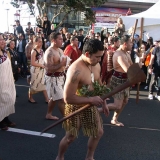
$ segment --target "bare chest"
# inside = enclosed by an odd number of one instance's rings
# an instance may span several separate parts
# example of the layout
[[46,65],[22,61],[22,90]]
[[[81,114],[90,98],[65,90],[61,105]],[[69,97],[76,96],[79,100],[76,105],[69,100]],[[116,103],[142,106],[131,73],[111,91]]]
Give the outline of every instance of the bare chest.
[[81,79],[80,84],[79,82],[79,87],[80,89],[83,85],[87,85],[90,87],[87,89],[93,90],[93,84],[92,86],[93,82],[100,80],[98,79],[100,78],[98,73],[94,71],[91,72],[91,71],[84,70],[86,71],[82,74],[83,76]]
[[61,55],[59,53],[55,52],[53,54],[53,60],[55,64],[59,63],[60,61],[60,59]]
[[130,61],[130,55],[127,53],[123,55],[123,57],[124,61],[126,61],[129,65]]

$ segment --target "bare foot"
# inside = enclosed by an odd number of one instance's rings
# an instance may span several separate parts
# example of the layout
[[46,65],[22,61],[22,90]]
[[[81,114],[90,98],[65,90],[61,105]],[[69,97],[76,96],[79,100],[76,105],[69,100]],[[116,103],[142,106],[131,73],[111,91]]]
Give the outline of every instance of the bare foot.
[[59,159],[57,156],[55,160],[65,160],[63,159],[65,158]]
[[111,120],[111,124],[114,124],[112,125],[123,127],[125,125],[123,123],[119,122],[116,120]]
[[49,99],[48,99],[44,101],[47,103],[49,103]]
[[46,119],[51,120],[58,120],[59,118],[55,116],[49,115],[50,114],[46,115]]
[[98,108],[99,113],[102,113],[103,111],[103,109],[102,108]]
[[27,100],[31,103],[35,103],[36,101],[32,98],[31,98]]

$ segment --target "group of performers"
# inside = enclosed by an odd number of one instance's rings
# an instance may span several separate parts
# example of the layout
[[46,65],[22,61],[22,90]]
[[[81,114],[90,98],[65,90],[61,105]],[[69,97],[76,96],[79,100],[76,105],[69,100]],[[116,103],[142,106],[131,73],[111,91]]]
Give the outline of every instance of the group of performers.
[[[70,118],[63,123],[63,126],[66,131],[66,135],[62,139],[59,145],[59,150],[57,155],[56,160],[64,160],[64,155],[69,145],[78,135],[79,130],[81,127],[84,134],[89,137],[87,154],[85,160],[94,160],[94,153],[99,141],[103,134],[103,126],[102,119],[100,115],[100,111],[104,113],[107,117],[109,115],[109,111],[113,109],[114,113],[111,123],[118,126],[124,126],[122,122],[118,122],[118,118],[123,109],[128,102],[129,90],[128,88],[114,95],[114,102],[107,104],[105,99],[103,101],[99,95],[91,97],[85,96],[81,96],[77,95],[77,91],[82,88],[83,85],[87,86],[88,90],[93,90],[93,82],[98,81],[98,83],[102,85],[101,76],[101,71],[100,62],[102,57],[104,53],[104,46],[102,42],[96,39],[87,40],[83,48],[82,55],[75,61],[70,65],[67,71],[66,77],[64,76],[67,61],[67,57],[63,56],[63,52],[60,48],[62,41],[62,35],[58,33],[53,33],[50,35],[51,39],[51,45],[45,53],[44,57],[46,72],[46,86],[49,85],[47,92],[49,93],[50,99],[48,107],[48,112],[46,116],[47,119],[58,119],[58,117],[52,116],[52,110],[57,102],[62,115],[66,116],[72,113],[86,104],[90,104],[92,107],[75,116]],[[112,58],[114,71],[110,81],[109,87],[113,89],[127,81],[127,72],[128,68],[132,65],[132,62],[128,51],[131,51],[133,45],[130,36],[126,35],[121,37],[120,42],[120,46],[114,53]],[[102,109],[97,108],[102,105]]]
[[[63,38],[60,33],[53,32],[50,36],[51,45],[44,53],[41,49],[42,45],[42,39],[39,37],[35,37],[34,42],[34,46],[31,52],[31,69],[30,67],[31,74],[29,96],[29,100],[31,103],[35,103],[32,94],[43,91],[46,102],[48,102],[48,110],[46,115],[46,119],[58,120],[58,117],[52,115],[53,109],[57,104],[62,115],[62,116],[66,116],[71,113],[72,113],[86,104],[93,106],[79,114],[67,120],[63,123],[63,126],[66,131],[66,135],[62,139],[59,145],[59,151],[56,160],[64,160],[64,155],[68,147],[78,135],[79,129],[82,128],[84,135],[89,136],[88,145],[88,149],[85,160],[94,160],[94,153],[99,141],[103,134],[103,123],[99,112],[103,112],[107,116],[109,115],[109,111],[114,110],[114,115],[110,123],[119,126],[125,126],[120,122],[118,121],[118,117],[127,103],[129,94],[129,90],[128,88],[114,95],[114,102],[107,104],[106,100],[102,100],[100,96],[78,96],[76,92],[84,86],[88,86],[88,90],[93,90],[93,84],[96,80],[102,86],[101,75],[101,67],[99,62],[104,54],[104,46],[102,42],[97,39],[91,39],[85,42],[81,56],[68,67],[68,64],[70,60],[63,52],[60,48],[62,46]],[[112,58],[114,71],[110,77],[110,82],[107,84],[109,88],[113,89],[127,81],[127,70],[133,64],[127,51],[131,51],[133,45],[129,36],[125,35],[119,40],[115,39],[115,42],[120,43],[119,49],[116,45],[112,48],[113,53]],[[0,121],[1,121],[10,114],[14,112],[15,95],[13,98],[13,94],[15,92],[14,81],[12,76],[10,75],[11,79],[9,91],[12,95],[6,95],[10,99],[7,103],[4,99],[1,92],[0,97],[0,108],[5,111],[0,113]],[[1,52],[0,59],[2,59],[0,63],[0,74],[4,73],[4,64],[10,65],[6,54],[3,51],[3,46],[2,42],[4,37],[0,36],[0,46]],[[4,91],[4,81],[0,83],[1,88],[3,84],[3,89],[0,88],[1,91]],[[9,109],[5,106],[8,102],[13,103],[8,105]],[[7,74],[3,74],[1,77],[5,76]],[[102,109],[98,109],[101,105]]]

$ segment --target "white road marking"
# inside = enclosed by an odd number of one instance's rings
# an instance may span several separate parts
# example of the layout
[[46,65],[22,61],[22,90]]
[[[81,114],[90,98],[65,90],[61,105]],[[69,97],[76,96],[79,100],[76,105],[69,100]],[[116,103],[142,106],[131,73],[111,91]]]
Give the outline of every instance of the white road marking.
[[135,127],[128,127],[131,128],[136,129],[143,130],[156,131],[160,131],[160,129],[147,128],[143,128]]
[[19,133],[31,135],[38,136],[46,137],[51,138],[53,138],[57,136],[55,134],[45,133],[41,134],[41,132],[39,132],[27,130],[22,129],[12,128],[9,127],[7,131]]
[[[142,130],[155,131],[159,131],[160,133],[160,129],[146,128],[133,127],[129,127],[127,128],[136,129]],[[113,126],[117,127],[117,126],[110,124],[102,124],[105,126]]]
[[29,88],[31,86],[25,85],[21,85],[15,84],[15,86],[21,87],[25,87]]

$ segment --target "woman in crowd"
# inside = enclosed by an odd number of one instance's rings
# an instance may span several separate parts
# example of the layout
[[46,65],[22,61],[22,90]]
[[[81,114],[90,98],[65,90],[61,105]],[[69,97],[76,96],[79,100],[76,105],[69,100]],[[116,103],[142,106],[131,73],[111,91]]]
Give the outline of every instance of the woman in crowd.
[[3,130],[7,130],[9,126],[10,127],[14,127],[15,125],[15,123],[11,122],[8,117],[10,114],[15,113],[15,109],[14,104],[15,104],[16,94],[14,82],[11,65],[10,59],[8,57],[7,53],[4,49],[6,44],[2,35],[1,33],[0,36],[0,79],[1,77],[0,84],[0,129]]
[[78,37],[74,36],[73,35],[70,39],[71,44],[67,46],[65,50],[64,51],[64,55],[67,55],[69,58],[70,56],[71,62],[72,63],[76,60],[81,56],[81,52],[78,48]]
[[31,52],[31,67],[30,71],[31,75],[31,79],[29,93],[29,100],[27,100],[31,103],[36,103],[36,102],[33,98],[33,94],[37,93],[38,92],[43,91],[43,92],[45,99],[45,100],[47,104],[49,100],[48,97],[44,83],[45,79],[44,81],[45,70],[43,56],[44,53],[42,49],[42,38],[37,36],[34,39],[34,46],[32,51]]
[[15,49],[15,44],[14,40],[9,40],[7,43],[7,45],[8,49],[7,49],[11,60],[11,64],[13,73],[13,75],[15,82],[18,80],[18,74],[20,70],[19,65],[19,60],[18,55]]
[[45,14],[42,19],[42,21],[40,17],[37,18],[41,21],[39,23],[43,22],[41,23],[43,24],[41,24],[36,25],[40,28],[42,28],[44,35],[44,39],[48,39],[46,38],[50,35],[51,31],[51,22],[49,21],[47,16]]

